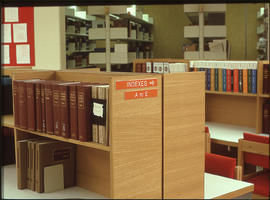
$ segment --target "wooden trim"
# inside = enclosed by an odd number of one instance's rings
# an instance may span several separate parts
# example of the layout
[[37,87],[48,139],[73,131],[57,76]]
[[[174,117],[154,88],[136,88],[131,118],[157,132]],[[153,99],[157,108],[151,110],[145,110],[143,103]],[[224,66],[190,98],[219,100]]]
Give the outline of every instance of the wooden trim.
[[238,180],[242,180],[242,166],[236,166],[235,169],[235,175],[234,179]]
[[210,134],[209,133],[205,133],[205,152],[207,153],[211,153],[211,141]]
[[224,92],[210,91],[205,91],[206,94],[210,94],[223,95],[228,95],[237,96],[241,96],[246,97],[244,96],[253,97],[257,97],[257,94],[246,93],[232,92]]
[[242,140],[241,145],[242,146],[241,151],[252,153],[258,154],[261,155],[269,156],[269,144],[262,143],[250,141],[244,140]]
[[238,197],[244,194],[246,194],[254,191],[254,185],[250,185],[252,186],[248,186],[242,189],[241,189],[231,192],[228,193],[214,198],[215,199],[230,199]]
[[215,139],[211,138],[211,143],[219,144],[233,147],[238,147],[238,143],[226,141],[221,140],[217,139]]

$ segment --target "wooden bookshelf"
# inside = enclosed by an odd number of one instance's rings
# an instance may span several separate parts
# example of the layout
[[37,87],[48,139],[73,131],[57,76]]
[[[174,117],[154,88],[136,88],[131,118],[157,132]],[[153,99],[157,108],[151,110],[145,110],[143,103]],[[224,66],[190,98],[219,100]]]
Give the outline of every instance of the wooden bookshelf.
[[2,125],[2,126],[10,128],[14,128],[14,120],[13,115],[4,115],[1,117]]
[[245,93],[228,92],[224,92],[210,91],[206,90],[205,93],[208,94],[224,95],[226,95],[238,96],[249,97],[257,97],[257,94]]
[[[109,198],[141,198],[162,199],[162,93],[162,75],[154,74],[115,73],[92,72],[72,70],[66,71],[46,71],[42,72],[36,71],[12,74],[14,80],[20,79],[23,80],[37,78],[48,80],[75,81],[81,81],[93,83],[101,83],[110,85],[109,100],[109,146],[104,146],[90,142],[82,142],[51,135],[21,129],[15,127],[15,142],[24,139],[38,137],[44,137],[71,143],[76,144],[76,185]],[[139,80],[151,79],[157,79],[157,86],[146,89],[157,89],[157,96],[152,98],[135,99],[125,100],[124,95],[126,91],[133,91],[136,89],[116,89],[116,82],[121,81]],[[137,88],[136,90],[140,91],[147,88]]]

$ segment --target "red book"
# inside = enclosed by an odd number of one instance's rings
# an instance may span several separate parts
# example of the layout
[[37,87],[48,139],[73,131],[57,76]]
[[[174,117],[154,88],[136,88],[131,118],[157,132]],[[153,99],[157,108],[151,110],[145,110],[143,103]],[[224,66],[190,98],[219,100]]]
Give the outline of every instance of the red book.
[[60,128],[61,136],[66,137],[66,138],[70,137],[69,122],[69,88],[68,84],[70,83],[61,83],[57,86],[59,87],[60,95],[60,120]]
[[69,94],[70,108],[69,106],[70,112],[70,134],[72,139],[78,139],[78,115],[77,98],[77,84],[73,84],[69,86]]
[[239,92],[239,83],[238,76],[239,70],[238,69],[234,69],[233,72],[234,83],[233,87],[234,85],[233,91],[235,92]]
[[41,117],[42,125],[41,129],[42,128],[41,132],[45,133],[46,131],[46,112],[45,97],[45,88],[44,84],[46,82],[41,83]]
[[27,126],[29,130],[35,131],[36,129],[36,116],[35,95],[35,82],[33,81],[24,81],[26,82],[27,94]]
[[14,80],[13,83],[13,93],[14,109],[14,116],[15,126],[18,127],[20,126],[19,109],[19,96],[18,91],[19,93],[18,86],[19,85],[18,81]]
[[270,87],[270,79],[269,81],[270,77],[269,79],[270,73],[269,68],[269,64],[264,64],[263,67],[263,93],[265,94],[269,94],[270,90],[269,91]]
[[231,70],[229,69],[227,69],[227,92],[231,92]]
[[136,63],[136,67],[135,72],[142,72],[142,68],[141,63]]
[[61,119],[60,108],[60,92],[59,88],[58,83],[54,83],[52,86],[53,96],[53,123],[54,135],[58,135],[59,136],[61,135],[60,126]]
[[27,95],[26,85],[25,81],[21,80],[19,81],[18,82],[18,87],[19,103],[19,118],[20,128],[25,129],[27,129],[27,98],[26,93]]
[[46,133],[51,134],[53,134],[53,104],[52,87],[53,81],[48,80],[50,81],[44,81],[45,97],[45,113],[46,129]]
[[41,99],[41,83],[44,81],[42,80],[35,82],[35,100],[36,112],[35,114],[36,118],[35,122],[36,120],[36,130],[40,132],[42,131],[42,116]]
[[141,71],[142,73],[146,73],[146,63],[143,63],[141,64],[142,68],[141,66]]
[[90,109],[91,91],[91,85],[81,85],[81,84],[77,86],[78,102],[78,132],[79,140],[82,141],[89,141],[90,138],[92,138],[91,132],[91,128],[90,113],[91,115]]

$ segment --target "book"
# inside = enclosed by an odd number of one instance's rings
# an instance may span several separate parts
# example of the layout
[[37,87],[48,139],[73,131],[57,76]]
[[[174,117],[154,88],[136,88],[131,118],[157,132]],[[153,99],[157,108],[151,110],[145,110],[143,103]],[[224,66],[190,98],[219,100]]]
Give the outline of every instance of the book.
[[[210,74],[211,81],[210,86],[210,90],[213,91],[215,90],[215,69],[213,68],[209,69],[211,70],[211,76]],[[196,71],[198,71],[197,69]]]
[[263,104],[263,113],[262,111],[263,116],[261,117],[263,117],[262,130],[263,133],[267,133],[270,134],[270,121],[269,123],[270,119],[270,105],[269,101],[265,101]]
[[232,68],[231,73],[231,92],[233,92],[234,88],[234,71]]
[[248,69],[244,68],[246,69],[243,69],[243,93],[248,93]]
[[253,92],[252,91],[252,69],[248,69],[247,78],[247,84],[248,88],[247,86],[248,92],[249,93]]
[[222,71],[222,70],[220,67],[218,70],[218,91],[223,91],[222,87],[223,87]]
[[159,62],[153,62],[153,73],[159,73]]
[[[93,121],[92,122],[92,141],[98,143],[99,141],[99,134],[98,129],[99,131],[98,127],[98,124]],[[92,88],[92,101],[97,100],[98,98],[98,85],[93,85]]]
[[257,69],[251,69],[251,93],[256,94],[257,92]]
[[233,92],[239,92],[239,81],[238,77],[239,79],[238,75],[239,71],[238,69],[233,69],[233,77],[234,81],[232,82],[234,82],[233,87]]
[[211,88],[211,69],[208,68],[207,71],[207,90],[210,90]]
[[54,82],[55,81],[49,80],[48,80],[43,83],[44,84],[45,96],[45,108],[46,106],[45,113],[46,129],[46,133],[51,134],[53,134],[54,130],[53,129],[54,125],[53,114],[53,91],[52,86]]
[[63,164],[57,164],[55,165],[44,167],[44,192],[47,193],[53,192],[61,190],[65,189],[64,188],[64,168]]
[[135,72],[142,72],[142,64],[140,63],[136,63],[136,67],[135,65],[136,69],[135,67]]
[[228,89],[225,91],[230,92],[231,92],[231,70],[229,69],[228,68],[226,72],[227,78],[227,85],[226,89]]
[[241,69],[239,69],[238,77],[239,83],[239,87],[238,85],[239,89],[239,93],[240,91],[242,94],[243,90],[243,70]]
[[60,120],[60,128],[61,136],[66,138],[70,137],[69,120],[69,86],[70,82],[66,82],[64,83],[59,83],[58,88],[59,86],[60,96]]
[[91,125],[90,114],[90,106],[91,96],[92,90],[91,92],[92,85],[90,84],[80,84],[77,86],[78,102],[78,132],[79,140],[82,141],[89,141],[90,139],[90,137],[92,141]]
[[35,118],[36,124],[36,129],[37,131],[42,132],[42,114],[41,97],[41,83],[44,81],[42,80],[35,82],[35,102],[36,110],[35,108],[36,114],[35,112],[36,120]]
[[142,63],[141,66],[141,71],[142,73],[146,73],[146,63]]
[[54,165],[59,164],[63,164],[64,178],[64,188],[74,186],[75,182],[75,145],[69,143],[58,141],[53,141],[55,142],[51,142],[37,143],[36,151],[38,160],[38,171],[39,175],[37,181],[37,191],[41,193],[44,192],[44,169],[45,167]]
[[60,83],[55,82],[57,83],[52,84],[53,100],[53,125],[54,135],[60,136],[61,135],[60,124],[61,118],[60,101],[60,92],[58,84]]
[[14,113],[13,111],[14,117],[14,122],[16,127],[20,127],[20,120],[19,115],[20,117],[19,110],[20,112],[19,107],[19,91],[18,87],[19,85],[18,81],[14,80],[13,83],[13,95],[14,109]]
[[21,80],[19,81],[18,79],[18,86],[19,102],[19,114],[20,124],[20,128],[25,129],[27,129],[27,123],[28,125],[27,118],[27,96],[26,85],[25,81]]
[[[208,90],[208,77],[207,68],[205,68],[205,90]],[[192,69],[193,72],[193,68],[189,68]]]
[[222,91],[225,92],[227,91],[227,70],[226,69],[222,69],[222,83],[223,81]]
[[215,91],[218,91],[219,89],[219,82],[218,77],[219,79],[218,72],[218,68],[216,68],[214,69],[215,73],[214,71],[215,79],[214,77],[215,81]]
[[270,71],[269,64],[264,64],[263,67],[263,93],[265,94],[269,94],[270,92],[270,77],[269,79]]
[[78,139],[78,111],[77,94],[77,84],[70,84],[69,87],[69,103],[70,121],[70,137],[73,139]]
[[152,63],[150,62],[146,62],[146,72],[148,73],[152,73],[153,71],[152,67]]
[[18,189],[23,189],[27,188],[27,175],[28,153],[28,140],[22,140],[17,142],[17,169],[16,167],[17,173],[17,185]]
[[13,114],[13,108],[12,91],[12,80],[10,76],[6,75],[1,75],[1,83],[2,87],[1,92],[1,96],[6,98],[2,98],[1,109],[1,114],[4,115],[9,115]]
[[45,97],[45,88],[44,83],[45,82],[41,83],[41,114],[42,126],[42,130],[41,132],[45,133],[46,131],[46,112]]

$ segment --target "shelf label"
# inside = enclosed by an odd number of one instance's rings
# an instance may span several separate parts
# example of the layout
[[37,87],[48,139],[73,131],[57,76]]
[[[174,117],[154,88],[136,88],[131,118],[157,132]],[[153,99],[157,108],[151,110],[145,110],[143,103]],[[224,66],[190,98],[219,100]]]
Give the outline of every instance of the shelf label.
[[151,90],[147,90],[133,91],[129,91],[125,92],[125,100],[136,99],[148,98],[157,97],[158,91],[157,89],[153,89]]
[[152,87],[157,86],[157,79],[146,79],[142,80],[136,80],[120,81],[116,81],[116,87],[117,91],[119,89],[128,89],[139,88]]

